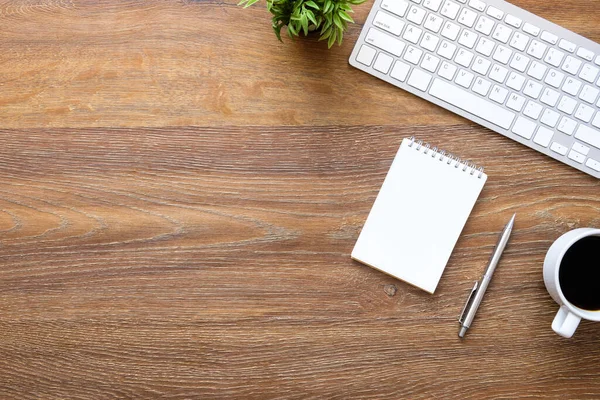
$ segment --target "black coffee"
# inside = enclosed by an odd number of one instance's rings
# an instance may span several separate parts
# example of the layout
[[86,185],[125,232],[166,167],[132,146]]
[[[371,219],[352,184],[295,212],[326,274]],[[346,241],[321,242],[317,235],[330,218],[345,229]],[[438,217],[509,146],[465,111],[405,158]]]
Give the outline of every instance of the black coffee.
[[600,236],[590,236],[579,240],[568,249],[561,262],[559,270],[559,280],[560,286],[565,298],[571,303],[579,308],[593,311],[600,310]]

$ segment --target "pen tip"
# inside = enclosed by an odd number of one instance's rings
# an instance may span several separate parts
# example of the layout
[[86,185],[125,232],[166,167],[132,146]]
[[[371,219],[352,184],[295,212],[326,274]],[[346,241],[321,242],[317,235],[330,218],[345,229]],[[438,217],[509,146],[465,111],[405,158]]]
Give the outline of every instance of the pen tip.
[[510,225],[512,226],[514,223],[516,217],[516,213],[514,213],[509,222],[509,226]]
[[458,334],[459,337],[462,338],[464,337],[467,330],[467,328],[463,326],[462,326]]

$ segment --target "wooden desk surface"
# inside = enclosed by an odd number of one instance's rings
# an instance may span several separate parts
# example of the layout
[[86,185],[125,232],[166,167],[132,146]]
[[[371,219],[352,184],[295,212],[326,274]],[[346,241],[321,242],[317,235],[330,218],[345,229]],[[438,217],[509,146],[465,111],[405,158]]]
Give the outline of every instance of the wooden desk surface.
[[[347,59],[373,1],[359,6],[343,45],[329,50],[314,38],[278,43],[274,37],[264,3],[243,11],[232,1],[22,1],[0,3],[0,338],[0,398],[31,399],[170,398],[451,398],[523,397],[600,398],[600,323],[583,322],[572,340],[561,339],[549,327],[557,308],[543,287],[542,264],[546,250],[559,235],[575,227],[600,226],[600,185],[599,181],[349,67]],[[435,294],[430,295],[350,260],[349,254],[402,138],[413,134],[485,166],[490,176]],[[517,211],[516,230],[467,339],[458,340],[456,319],[474,280],[480,276],[502,226]],[[600,42],[599,1],[515,0],[515,4]]]

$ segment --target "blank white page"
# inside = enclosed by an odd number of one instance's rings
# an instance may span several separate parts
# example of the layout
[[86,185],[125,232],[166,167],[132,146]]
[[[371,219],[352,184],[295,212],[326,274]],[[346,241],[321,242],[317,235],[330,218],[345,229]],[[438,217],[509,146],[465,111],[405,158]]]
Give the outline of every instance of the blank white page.
[[420,145],[411,139],[404,138],[352,252],[352,258],[433,294],[455,245],[487,178],[485,174],[453,159]]

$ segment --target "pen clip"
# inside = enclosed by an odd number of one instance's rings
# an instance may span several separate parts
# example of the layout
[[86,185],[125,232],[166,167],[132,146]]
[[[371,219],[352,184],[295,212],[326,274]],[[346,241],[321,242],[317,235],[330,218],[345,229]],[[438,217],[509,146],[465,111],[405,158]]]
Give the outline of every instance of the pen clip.
[[464,307],[458,320],[461,325],[464,321],[464,317],[467,312],[475,294],[477,291],[479,285],[479,281],[476,281],[473,288],[472,289],[466,302]]

